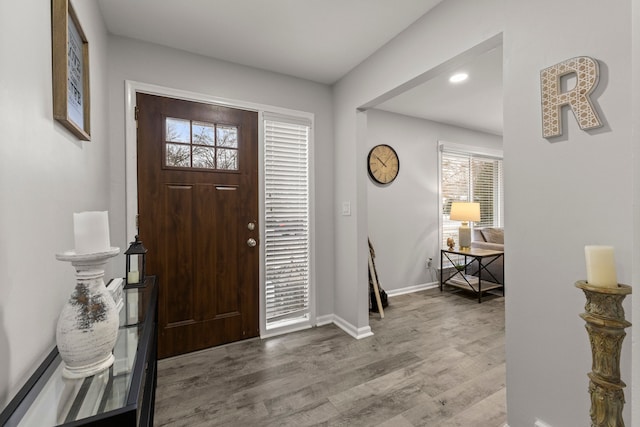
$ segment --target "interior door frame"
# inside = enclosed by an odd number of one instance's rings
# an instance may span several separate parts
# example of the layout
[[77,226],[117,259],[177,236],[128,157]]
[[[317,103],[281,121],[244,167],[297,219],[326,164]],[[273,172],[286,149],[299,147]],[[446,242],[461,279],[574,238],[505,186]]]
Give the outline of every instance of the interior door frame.
[[[136,225],[138,193],[137,170],[137,127],[135,117],[136,93],[143,93],[177,99],[210,104],[258,112],[258,180],[259,230],[260,242],[264,242],[265,231],[263,226],[265,197],[264,186],[264,142],[263,115],[266,112],[278,114],[287,117],[308,119],[311,123],[311,129],[314,130],[314,114],[307,112],[262,104],[216,97],[205,94],[129,80],[125,80],[125,218],[125,229],[127,242],[132,241],[137,233]],[[264,338],[316,326],[315,255],[314,245],[315,227],[315,217],[314,148],[312,131],[309,138],[309,194],[310,260],[309,283],[309,320],[289,325],[276,329],[266,330],[264,263],[265,256],[264,246],[260,243],[259,268],[259,295],[260,338]]]

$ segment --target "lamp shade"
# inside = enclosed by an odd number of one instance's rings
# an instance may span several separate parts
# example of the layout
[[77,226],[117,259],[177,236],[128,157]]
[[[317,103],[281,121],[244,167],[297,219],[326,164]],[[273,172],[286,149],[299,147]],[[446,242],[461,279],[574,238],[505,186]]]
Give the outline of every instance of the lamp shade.
[[453,202],[451,206],[450,217],[451,220],[462,221],[480,221],[480,203],[474,202]]

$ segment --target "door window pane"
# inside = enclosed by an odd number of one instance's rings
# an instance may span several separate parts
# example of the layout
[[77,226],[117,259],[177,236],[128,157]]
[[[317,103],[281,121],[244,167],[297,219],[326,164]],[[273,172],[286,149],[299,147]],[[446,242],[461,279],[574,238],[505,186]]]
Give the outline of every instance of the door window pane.
[[166,159],[165,161],[167,166],[180,167],[190,167],[190,148],[188,145],[170,144],[166,144]]
[[201,145],[208,145],[212,146],[215,144],[215,140],[214,133],[215,125],[213,124],[201,122],[193,122],[193,143]]
[[238,163],[237,150],[225,149],[217,148],[217,169],[228,170],[238,170]]
[[215,148],[211,147],[194,146],[193,151],[193,168],[200,168],[215,169]]
[[190,121],[181,119],[171,118],[166,118],[166,141],[171,142],[190,143]]
[[238,148],[237,139],[238,131],[237,127],[223,126],[217,126],[217,144],[219,147],[223,147]]

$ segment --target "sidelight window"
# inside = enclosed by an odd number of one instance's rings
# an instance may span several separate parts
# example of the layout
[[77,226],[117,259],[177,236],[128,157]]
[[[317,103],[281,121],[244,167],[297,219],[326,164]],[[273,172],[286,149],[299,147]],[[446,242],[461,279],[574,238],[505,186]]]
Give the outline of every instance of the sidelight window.
[[291,122],[279,117],[271,119],[265,115],[264,126],[265,145],[264,158],[265,196],[265,305],[267,329],[277,327],[287,322],[310,320],[310,270],[309,185],[309,136],[310,128],[308,124]]

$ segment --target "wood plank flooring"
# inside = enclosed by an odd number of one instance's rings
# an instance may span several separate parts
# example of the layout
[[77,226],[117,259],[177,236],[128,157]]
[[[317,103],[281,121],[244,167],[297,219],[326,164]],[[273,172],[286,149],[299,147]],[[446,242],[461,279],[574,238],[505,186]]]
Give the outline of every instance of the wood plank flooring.
[[371,312],[370,323],[375,336],[357,341],[332,324],[265,340],[253,339],[163,360],[159,364],[155,419],[155,426],[368,426],[501,427],[506,423],[504,335],[504,298],[490,294],[479,305],[475,296],[459,291],[430,290],[390,298],[384,319]]

